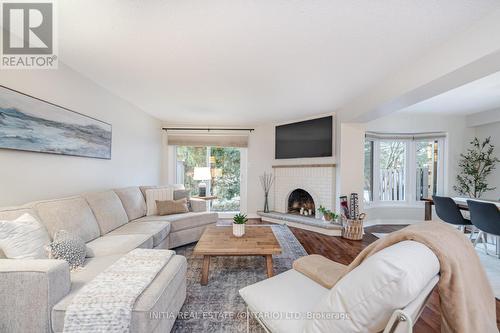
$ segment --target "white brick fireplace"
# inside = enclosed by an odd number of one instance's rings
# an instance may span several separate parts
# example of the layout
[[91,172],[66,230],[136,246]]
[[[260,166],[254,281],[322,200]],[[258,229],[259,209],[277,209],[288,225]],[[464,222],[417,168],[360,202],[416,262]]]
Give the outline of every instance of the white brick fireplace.
[[333,209],[335,206],[335,166],[331,164],[320,164],[316,165],[302,165],[284,166],[286,165],[273,166],[273,170],[275,178],[274,187],[274,210],[281,213],[287,213],[288,209],[288,199],[291,192],[297,189],[302,189],[308,192],[311,197],[313,198],[316,210],[322,205],[328,209]]

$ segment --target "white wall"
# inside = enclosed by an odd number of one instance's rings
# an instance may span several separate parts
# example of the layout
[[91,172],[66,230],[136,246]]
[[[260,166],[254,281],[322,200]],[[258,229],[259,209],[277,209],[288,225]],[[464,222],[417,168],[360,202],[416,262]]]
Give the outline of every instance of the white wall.
[[[482,140],[487,137],[491,137],[491,142],[495,147],[495,156],[500,159],[500,122],[495,122],[493,123],[487,124],[476,127],[474,129],[475,136]],[[496,187],[496,189],[492,191],[486,192],[482,197],[492,199],[498,200],[500,197],[500,163],[497,163],[496,168],[488,178],[488,185],[491,187]]]
[[339,169],[340,169],[338,182],[339,194],[348,196],[352,193],[358,193],[360,199],[359,208],[362,212],[364,204],[362,200],[363,196],[364,180],[364,138],[365,130],[363,124],[353,123],[342,123],[340,126],[340,158]]
[[[247,162],[247,212],[250,217],[255,217],[257,211],[263,210],[264,204],[264,193],[261,186],[259,176],[265,172],[272,173],[272,166],[274,162],[274,125],[269,124],[256,127],[254,131],[250,134],[248,147]],[[273,197],[274,196],[270,195],[270,207],[272,210],[274,206]]]
[[7,150],[0,149],[0,206],[15,205],[37,200],[77,194],[83,192],[131,185],[148,184],[156,184],[160,182],[161,149],[161,125],[159,121],[143,112],[136,107],[114,95],[61,63],[58,70],[2,70],[0,76],[0,84],[68,108],[112,124],[112,160],[107,160]]

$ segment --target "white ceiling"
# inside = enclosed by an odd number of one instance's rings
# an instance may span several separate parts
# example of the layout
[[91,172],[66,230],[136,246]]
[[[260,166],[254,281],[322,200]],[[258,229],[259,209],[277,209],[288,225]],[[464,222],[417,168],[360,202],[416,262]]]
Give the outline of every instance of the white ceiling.
[[500,108],[500,72],[493,74],[441,94],[429,99],[413,105],[400,111],[406,113],[428,113],[448,115],[467,115],[493,109]]
[[244,125],[293,119],[334,111],[400,68],[409,65],[423,54],[469,26],[500,5],[498,0],[284,0],[226,0],[204,1],[176,0],[67,0],[59,2],[59,50],[61,60],[92,80],[158,118],[174,123],[233,125]]

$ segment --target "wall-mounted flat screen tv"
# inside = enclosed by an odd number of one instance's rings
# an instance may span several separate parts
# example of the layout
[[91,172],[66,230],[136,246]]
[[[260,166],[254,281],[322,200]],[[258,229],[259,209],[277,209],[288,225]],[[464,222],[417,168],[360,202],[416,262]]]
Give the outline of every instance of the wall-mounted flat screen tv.
[[303,158],[318,157],[328,157],[332,156],[333,128],[333,116],[319,118],[280,126],[276,126],[275,139],[275,159]]

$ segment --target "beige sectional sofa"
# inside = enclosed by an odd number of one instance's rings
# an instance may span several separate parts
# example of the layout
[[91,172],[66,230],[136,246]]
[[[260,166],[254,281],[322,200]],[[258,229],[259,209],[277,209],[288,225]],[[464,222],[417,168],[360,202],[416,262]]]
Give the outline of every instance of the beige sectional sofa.
[[[164,216],[146,216],[146,205],[144,192],[148,187],[128,187],[66,198],[29,203],[20,207],[0,208],[0,219],[11,220],[28,212],[40,221],[46,228],[51,238],[59,230],[66,230],[78,235],[87,243],[87,259],[83,269],[71,273],[66,261],[47,259],[6,259],[0,252],[0,332],[63,332],[65,311],[72,299],[82,287],[123,255],[136,248],[170,249],[186,244],[197,241],[206,226],[217,222],[217,213],[206,212],[205,201],[191,200],[191,212]],[[186,291],[186,258],[175,255],[138,299],[134,307],[131,332],[168,332],[172,328],[175,318],[185,299]]]

